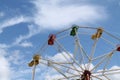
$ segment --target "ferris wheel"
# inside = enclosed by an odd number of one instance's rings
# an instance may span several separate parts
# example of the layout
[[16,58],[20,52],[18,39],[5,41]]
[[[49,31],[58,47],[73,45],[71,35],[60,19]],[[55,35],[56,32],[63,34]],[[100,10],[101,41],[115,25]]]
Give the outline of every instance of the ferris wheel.
[[[36,67],[40,64],[43,64],[54,69],[59,73],[60,76],[50,80],[112,80],[110,76],[114,74],[120,74],[120,63],[115,62],[115,60],[120,60],[118,57],[120,51],[120,47],[119,42],[120,44],[120,38],[119,38],[108,32],[101,27],[96,28],[92,27],[87,27],[75,25],[72,26],[72,27],[56,33],[52,34],[50,34],[47,40],[43,45],[33,57],[32,61],[28,64],[30,66],[28,67],[33,67],[33,75],[32,80],[36,79],[35,78],[35,71]],[[117,68],[113,68],[111,67],[115,65],[118,66]],[[57,56],[56,58],[56,54],[58,54]]]

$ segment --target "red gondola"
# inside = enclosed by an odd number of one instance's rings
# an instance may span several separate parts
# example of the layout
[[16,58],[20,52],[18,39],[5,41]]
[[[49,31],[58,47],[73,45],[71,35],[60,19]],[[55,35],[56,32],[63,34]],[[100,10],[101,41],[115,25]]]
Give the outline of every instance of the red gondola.
[[117,44],[117,49],[115,50],[120,51],[120,43],[118,46]]
[[48,41],[48,45],[54,45],[54,43],[56,36],[53,34],[52,33],[49,37]]

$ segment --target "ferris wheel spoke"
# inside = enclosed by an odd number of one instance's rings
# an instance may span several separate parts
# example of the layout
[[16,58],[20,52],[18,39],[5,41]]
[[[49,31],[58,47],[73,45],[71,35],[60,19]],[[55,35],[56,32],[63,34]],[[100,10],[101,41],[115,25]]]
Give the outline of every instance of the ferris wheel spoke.
[[91,59],[89,57],[83,48],[81,44],[77,33],[77,36],[75,40],[77,45],[80,49],[80,51],[84,58],[85,55],[88,60]]
[[107,58],[103,58],[97,65],[96,64],[94,68],[93,66],[93,69],[90,71],[93,71],[97,69],[106,59]]
[[[117,69],[113,69],[115,70],[111,70],[103,71],[95,73],[97,76],[102,76],[104,74],[105,75],[109,75],[120,74],[120,68],[119,70]],[[103,74],[103,72],[104,72],[104,73]]]
[[118,69],[116,69],[104,70],[96,72],[94,72],[91,74],[99,75],[111,73],[120,73],[120,68]]
[[103,58],[110,54],[110,52],[99,56],[92,59],[92,61],[98,60]]
[[95,51],[98,39],[97,38],[94,42],[94,43],[91,50],[90,56],[90,60],[93,58]]
[[60,36],[60,37],[56,39],[59,40],[68,36],[69,36],[68,33],[67,35]]
[[[68,57],[64,54],[61,53],[65,59],[66,59],[68,63],[72,63],[73,64],[75,62],[71,62],[69,58],[68,60]],[[66,54],[69,56],[70,59],[72,56],[68,55],[70,53],[66,51]],[[72,65],[70,66],[72,66],[77,70],[76,66]],[[59,46],[59,50],[62,49],[59,45],[56,46]],[[63,49],[62,51],[64,51]],[[74,61],[75,61],[75,60],[74,59]]]
[[[112,56],[112,53],[107,55],[110,57],[106,58],[105,62],[104,60],[105,63],[103,67],[103,72],[102,73],[104,73],[104,72],[106,69],[106,68],[109,64],[110,60]],[[106,57],[107,57],[107,56],[106,55]],[[105,58],[104,57],[104,59],[105,59]]]
[[111,53],[99,61],[99,63],[95,65],[95,67],[90,71],[92,71],[98,68],[104,61],[108,59],[112,56],[114,51],[111,52]]
[[66,62],[71,62],[69,60],[71,59],[67,59],[69,58],[64,54],[63,54],[61,49],[60,46],[56,45],[55,48],[58,52],[61,52],[61,55],[68,61]]
[[67,79],[70,79],[62,72],[61,71],[61,70],[56,67],[52,65],[50,66],[52,67],[63,76]]
[[74,63],[66,62],[52,62],[55,64],[62,64],[60,65],[65,64],[72,64]]
[[[50,66],[52,67],[56,70],[58,70],[56,71],[63,75],[65,79],[69,79],[69,76],[67,76],[69,75],[74,76],[75,76],[77,75],[73,73],[66,71],[68,72],[64,71],[66,72],[60,72],[63,71],[59,68],[53,65]],[[66,77],[66,74],[69,74],[67,75]]]
[[[59,64],[59,62],[55,62],[50,60],[47,60],[43,59],[47,62],[40,62],[43,64],[49,66],[56,64],[56,65],[62,67],[60,68],[65,68],[73,71],[79,73],[77,74],[81,75],[82,71],[78,70],[77,68],[73,66],[73,69],[72,67],[68,67],[73,63],[64,63],[60,62]],[[63,65],[65,64],[69,64],[69,66]],[[69,73],[69,72],[68,71],[68,73]],[[71,72],[71,74],[72,74],[72,73]]]
[[[80,70],[78,72],[80,76],[82,72],[83,74],[83,72],[84,71]],[[72,65],[74,69],[78,70],[76,67],[76,65],[75,67],[73,63]],[[79,66],[78,65],[78,67],[79,67]]]
[[32,76],[32,80],[36,79],[35,78],[35,75],[36,65],[34,65],[33,70]]
[[70,26],[70,28],[62,30],[62,31],[56,33],[56,35],[57,35],[66,31],[70,30],[71,28]]
[[95,75],[97,76],[103,76],[105,75],[106,76],[111,75],[115,75],[120,74],[120,72],[107,72],[105,73],[104,74],[104,75],[102,74],[104,73],[99,74],[101,73],[97,74]]
[[[76,46],[74,54],[76,54],[79,48],[80,50],[79,54],[78,52],[79,56],[78,54],[77,56],[79,60],[78,61],[81,65],[82,63],[85,69],[86,69],[85,63],[85,59],[84,54],[81,48],[80,47],[79,39],[77,37],[75,40],[75,48]],[[81,53],[81,58],[80,56]],[[76,56],[75,57],[76,59]]]
[[42,45],[42,47],[35,53],[37,53],[41,55],[42,55],[42,54],[48,46],[47,41]]
[[67,68],[67,69],[75,71],[79,73],[79,74],[83,72],[79,70],[78,69],[66,66],[62,64],[51,62],[54,64],[56,64],[63,67]]
[[120,74],[120,72],[113,72],[109,73],[105,73],[105,75],[113,75]]
[[108,32],[104,30],[105,33],[114,38],[118,40],[119,42],[120,40],[120,38],[119,38]]
[[[79,77],[79,75],[76,75],[72,76],[68,76],[69,79],[71,79]],[[58,79],[54,79],[57,80],[66,80],[66,78],[60,78]],[[79,80],[81,80],[80,78]]]
[[103,68],[104,71],[109,64],[110,60],[112,56],[112,54],[107,60]]
[[74,59],[76,59],[78,47],[75,42],[75,46],[73,55]]
[[81,54],[81,58],[79,58],[80,64],[84,64],[83,65],[86,70],[85,62],[85,58],[87,58],[89,61],[89,57],[83,48],[80,42],[78,34],[77,34],[75,38],[75,42],[77,46],[80,50],[79,54]]
[[69,65],[73,63],[69,62],[56,62],[52,60],[48,59],[45,59],[41,58],[41,60],[40,64],[42,61],[48,63],[49,61],[55,64],[63,65],[64,64],[69,64]]
[[56,43],[61,47],[59,48],[63,49],[64,53],[65,51],[66,53],[73,61],[74,62],[83,70],[84,70],[80,64],[78,63],[77,62],[67,51],[62,45],[60,45],[60,44],[56,39]]
[[105,75],[103,73],[103,76],[108,80],[112,80],[110,79]]
[[114,46],[117,46],[115,44],[108,40],[103,37],[100,38],[102,39],[106,42]]
[[89,71],[90,65],[92,62],[93,57],[95,52],[96,46],[98,40],[97,38],[94,42],[94,43],[91,50],[90,58],[87,66],[87,67]]
[[103,79],[97,76],[92,75],[90,76],[99,80],[103,80]]

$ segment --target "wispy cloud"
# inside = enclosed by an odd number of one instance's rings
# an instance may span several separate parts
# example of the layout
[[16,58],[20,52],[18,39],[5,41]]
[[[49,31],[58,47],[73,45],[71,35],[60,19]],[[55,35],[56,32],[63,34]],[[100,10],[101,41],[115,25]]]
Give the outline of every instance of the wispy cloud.
[[[33,25],[28,25],[28,33],[25,34],[27,35],[20,35],[16,38],[15,38],[14,42],[11,42],[13,43],[6,45],[8,44],[1,43],[0,46],[1,44],[0,48],[10,48],[16,46],[26,47],[24,48],[28,47],[32,47],[33,46],[32,43],[27,41],[27,39],[28,39],[39,33],[40,33],[41,30],[40,27]],[[2,32],[4,28],[8,27],[12,27],[10,26],[11,25],[0,28],[1,29],[1,33]],[[16,21],[18,22],[22,22],[25,20],[19,20],[21,21]]]
[[24,60],[23,59],[24,56],[20,55],[20,51],[18,50],[14,50],[16,51],[12,51],[11,54],[8,58],[9,62],[11,62],[11,64],[20,65],[22,63],[23,63]]
[[[29,42],[26,42],[24,41],[24,42],[21,41],[25,40],[33,36],[34,35],[39,32],[39,29],[36,29],[37,27],[35,27],[30,25],[30,26],[28,26],[28,30],[29,30],[28,34],[25,35],[20,35],[18,38],[15,39],[15,41],[12,44],[9,44],[7,45],[7,44],[2,43],[0,44],[0,48],[9,48],[17,45],[22,47],[32,47],[32,43]],[[2,33],[4,29],[8,27],[13,27],[14,25],[22,23],[22,22],[29,22],[30,21],[30,19],[28,20],[29,19],[22,16],[19,16],[19,17],[14,17],[14,18],[8,19],[1,23],[0,24],[1,27],[0,27],[0,33]],[[38,30],[38,31],[37,30]]]
[[[15,50],[11,51],[8,51],[10,52],[6,54],[8,55],[7,58],[4,59],[8,61],[6,62],[8,62],[10,66],[7,66],[9,71],[10,71],[9,74],[10,72],[10,76],[6,76],[6,78],[10,78],[5,80],[9,80],[28,80],[28,78],[25,78],[24,75],[28,76],[29,74],[30,76],[31,70],[32,69],[28,68],[27,64],[26,60],[27,61],[26,59],[27,57],[21,53],[21,50]],[[4,80],[6,79],[2,79]]]
[[120,2],[118,4],[120,7]]
[[0,17],[3,17],[4,15],[4,13],[2,12],[0,12]]
[[32,47],[33,46],[31,42],[25,41],[21,43],[20,42],[20,46],[25,47]]
[[[1,49],[0,47],[0,80],[21,80],[19,79],[23,80],[27,80],[26,79],[22,77],[27,73],[30,73],[32,71],[30,69],[26,69],[25,66],[26,65],[28,64],[24,62],[26,60],[22,58],[24,58],[24,56],[19,53],[21,53],[20,50],[17,50],[10,52],[10,50],[8,54],[8,50],[4,49]],[[23,67],[22,69],[20,68]],[[19,66],[20,65],[22,66]]]
[[20,17],[14,17],[10,19],[4,20],[4,21],[0,23],[0,33],[2,33],[3,32],[4,28],[11,27],[15,25],[23,22],[27,22],[29,19],[28,19],[23,16],[18,16]]
[[34,18],[36,24],[40,25],[41,28],[48,29],[60,29],[65,27],[66,25],[66,27],[71,24],[76,24],[74,23],[78,24],[89,23],[93,23],[95,20],[95,22],[104,18],[105,18],[105,13],[104,8],[100,7],[101,6],[96,6],[87,4],[86,6],[86,4],[82,5],[74,5],[76,4],[66,5],[67,6],[63,5],[63,7],[61,3],[60,5],[61,1],[63,3],[66,1],[53,0],[47,1],[49,2],[41,0],[37,0],[35,1],[34,2],[35,6],[37,10],[37,14],[36,12]]
[[3,49],[5,49],[9,47],[9,45],[4,44],[0,44],[0,48]]
[[40,31],[40,30],[37,26],[31,25],[29,25],[28,28],[29,32],[25,35],[21,35],[15,39],[15,40],[12,44],[12,46],[17,45],[18,45],[25,47],[29,47],[27,46],[31,47],[32,45],[32,43],[28,42],[23,42],[26,40],[39,33]]
[[[70,62],[71,58],[69,57],[72,56],[72,57],[74,56],[70,53],[69,52],[70,56],[67,56],[69,55],[64,52],[60,52],[62,53],[58,53],[52,57],[49,58],[51,59],[58,62],[69,62],[67,61],[68,59]],[[64,54],[65,57],[63,57]],[[65,59],[67,58],[67,60]]]

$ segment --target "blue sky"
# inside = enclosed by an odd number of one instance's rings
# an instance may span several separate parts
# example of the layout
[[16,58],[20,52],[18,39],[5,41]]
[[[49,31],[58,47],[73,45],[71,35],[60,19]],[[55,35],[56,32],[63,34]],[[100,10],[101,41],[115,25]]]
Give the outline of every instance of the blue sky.
[[[54,33],[70,27],[74,24],[85,26],[89,26],[98,27],[100,26],[104,28],[104,29],[117,36],[120,36],[119,32],[120,28],[119,26],[120,24],[120,15],[119,17],[120,11],[120,1],[118,0],[67,0],[16,0],[0,0],[0,62],[1,60],[0,69],[1,67],[0,74],[1,80],[30,80],[31,72],[31,68],[28,67],[27,64],[31,59],[33,55],[39,48],[48,38],[49,33]],[[50,76],[48,72],[49,71],[45,71],[46,68],[37,70],[39,71],[45,70],[43,73],[38,72],[40,75],[37,76],[36,80],[45,80],[45,75]],[[118,64],[116,62],[112,61],[113,63]],[[118,63],[120,67],[120,63],[118,62]],[[117,77],[116,80],[118,79]]]

